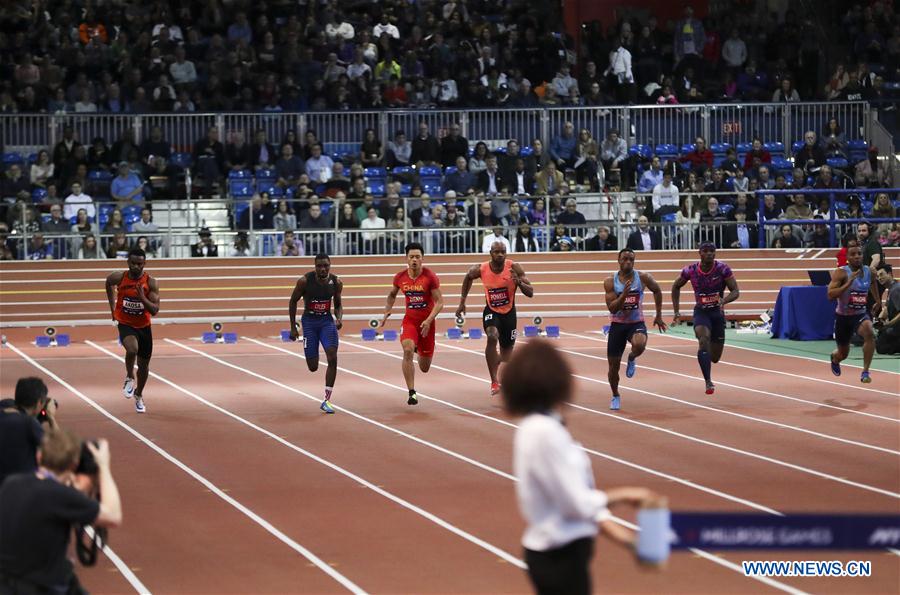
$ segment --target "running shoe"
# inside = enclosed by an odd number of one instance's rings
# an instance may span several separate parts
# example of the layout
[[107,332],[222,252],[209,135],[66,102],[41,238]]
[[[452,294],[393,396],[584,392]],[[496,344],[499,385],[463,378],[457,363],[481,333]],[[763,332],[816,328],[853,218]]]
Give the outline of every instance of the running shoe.
[[414,392],[413,394],[409,395],[407,403],[409,405],[416,405],[418,404],[418,400],[417,396]]
[[122,388],[123,394],[127,400],[132,398],[135,388],[134,379],[130,378],[126,378]]
[[706,384],[706,387],[705,394],[709,395],[713,395],[715,391],[715,385],[711,382]]
[[146,408],[142,396],[135,396],[135,409],[137,413],[142,414],[146,412]]
[[500,384],[496,382],[492,382],[490,392],[491,396],[496,396],[500,391]]
[[619,410],[620,408],[620,396],[616,396],[618,395],[612,397],[610,404],[610,410]]
[[841,376],[841,367],[839,362],[834,362],[833,357],[831,360],[831,370],[834,376]]
[[333,408],[328,400],[324,400],[320,406],[320,409],[327,414],[334,414],[335,412],[334,408]]
[[872,380],[869,371],[866,370],[861,373],[861,376],[860,381],[867,384],[872,382]]
[[636,369],[636,360],[632,358],[627,360],[626,373],[626,378],[631,378],[635,375]]

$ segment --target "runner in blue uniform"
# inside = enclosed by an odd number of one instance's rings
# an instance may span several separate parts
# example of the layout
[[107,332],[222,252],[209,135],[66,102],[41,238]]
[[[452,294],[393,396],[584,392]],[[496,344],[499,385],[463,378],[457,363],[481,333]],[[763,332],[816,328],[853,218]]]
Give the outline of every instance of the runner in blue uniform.
[[[306,274],[297,281],[289,302],[290,336],[292,341],[296,341],[300,335],[296,319],[298,301],[302,298],[304,302],[304,309],[301,319],[304,353],[309,370],[315,372],[318,368],[320,342],[325,352],[327,361],[325,397],[319,409],[332,415],[335,411],[330,403],[337,372],[338,331],[342,326],[342,305],[341,300],[342,282],[336,275],[330,274],[330,257],[326,254],[318,254],[315,258],[315,270]],[[334,304],[334,318],[331,312],[332,300]]]
[[863,339],[863,370],[861,374],[861,382],[870,384],[871,378],[869,370],[875,349],[875,339],[872,320],[867,309],[867,299],[870,294],[875,298],[873,313],[877,315],[881,308],[880,300],[877,291],[877,282],[869,268],[863,265],[861,248],[857,245],[851,245],[847,251],[847,265],[834,269],[828,289],[828,299],[837,300],[834,338],[837,346],[831,355],[831,368],[833,375],[841,376],[840,362],[848,357],[852,335],[857,332]]
[[[740,292],[734,274],[728,265],[715,259],[716,247],[712,242],[703,242],[699,249],[700,261],[684,267],[672,287],[671,296],[674,313],[673,327],[681,323],[681,315],[679,311],[681,288],[690,281],[694,290],[695,302],[693,313],[693,326],[699,345],[697,357],[706,385],[706,395],[714,394],[715,386],[711,380],[711,364],[720,360],[725,345],[725,317],[723,309],[725,305],[738,299]],[[729,291],[728,295],[723,295],[726,287]]]

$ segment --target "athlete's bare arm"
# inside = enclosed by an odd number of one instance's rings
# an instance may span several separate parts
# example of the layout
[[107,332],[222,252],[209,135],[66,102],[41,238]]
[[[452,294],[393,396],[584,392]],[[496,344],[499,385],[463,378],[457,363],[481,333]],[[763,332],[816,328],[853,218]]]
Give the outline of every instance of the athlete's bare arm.
[[525,274],[524,270],[519,263],[513,263],[511,270],[512,278],[515,283],[521,290],[524,295],[529,298],[533,298],[534,290],[532,284]]
[[740,291],[735,277],[733,274],[725,280],[725,284],[730,293],[720,300],[720,306],[723,306],[738,299],[740,295]]
[[443,308],[443,298],[440,288],[434,288],[432,291],[433,307],[428,317],[421,323],[420,327],[422,336],[425,336],[428,332],[430,326],[436,318]]
[[340,330],[342,327],[342,319],[343,313],[342,300],[341,296],[342,296],[343,283],[340,279],[336,277],[335,284],[335,289],[333,297],[336,329]]
[[106,278],[106,292],[108,299],[112,320],[115,321],[115,307],[117,287],[120,284],[125,273],[121,271],[112,273]]
[[660,287],[651,274],[642,272],[640,275],[641,283],[653,293],[656,312],[653,323],[661,332],[665,332],[669,326],[664,322],[662,316],[662,309],[663,295]]
[[383,327],[389,317],[390,317],[393,306],[400,289],[401,288],[394,286],[391,290],[387,296],[387,299],[384,314],[379,326]]
[[688,281],[683,276],[679,275],[674,282],[671,291],[671,300],[674,312],[673,325],[677,325],[681,323],[680,308],[680,293],[681,289]]
[[871,276],[870,291],[871,296],[874,301],[872,308],[872,312],[873,316],[878,316],[882,309],[882,305],[878,289],[879,287],[878,282],[876,277],[873,273]]
[[304,275],[298,279],[296,283],[289,302],[290,339],[295,342],[300,335],[296,320],[297,308],[297,304],[303,297],[306,287],[306,279]]
[[464,278],[461,290],[460,302],[455,314],[456,317],[464,316],[466,312],[465,302],[474,280],[480,278],[481,274],[479,265],[475,265],[470,268]]
[[632,283],[631,279],[625,282],[623,290],[621,294],[617,296],[614,287],[614,277],[609,277],[604,282],[605,297],[607,306],[611,313],[615,313],[619,311],[623,308],[627,295]]
[[148,277],[149,292],[145,295],[141,284],[136,286],[137,297],[143,304],[146,310],[154,317],[158,312],[160,303],[158,282],[152,277]]
[[853,272],[853,274],[848,276],[846,272],[843,268],[837,268],[832,272],[830,284],[828,285],[827,296],[829,300],[837,299],[847,290],[855,279],[859,277],[861,273],[861,268]]

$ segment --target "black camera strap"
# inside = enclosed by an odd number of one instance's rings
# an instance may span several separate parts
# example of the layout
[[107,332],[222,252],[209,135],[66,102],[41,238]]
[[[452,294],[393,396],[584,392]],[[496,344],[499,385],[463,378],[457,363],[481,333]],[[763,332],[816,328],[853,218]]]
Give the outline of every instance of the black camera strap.
[[102,549],[107,540],[107,536],[108,532],[106,528],[95,528],[90,525],[77,525],[75,528],[75,547],[77,556],[80,562],[84,566],[92,566],[96,563],[98,555],[98,551]]

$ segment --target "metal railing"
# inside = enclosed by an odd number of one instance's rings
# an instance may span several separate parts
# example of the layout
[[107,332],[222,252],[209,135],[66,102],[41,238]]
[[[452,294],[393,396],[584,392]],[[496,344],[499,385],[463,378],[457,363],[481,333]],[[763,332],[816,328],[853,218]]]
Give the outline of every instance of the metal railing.
[[32,152],[55,145],[62,137],[64,125],[73,125],[77,138],[85,144],[98,135],[111,144],[127,130],[133,130],[135,143],[140,143],[154,126],[161,126],[164,138],[179,152],[189,152],[210,126],[217,126],[226,133],[221,137],[224,143],[229,132],[241,130],[248,134],[260,129],[265,130],[270,142],[279,142],[287,131],[295,131],[301,140],[307,130],[315,130],[329,153],[358,153],[365,128],[373,128],[385,144],[397,130],[404,130],[409,138],[415,137],[419,120],[427,122],[435,135],[442,136],[452,122],[459,122],[464,136],[472,142],[485,141],[494,149],[504,145],[512,137],[526,144],[539,137],[546,146],[568,120],[578,129],[587,128],[600,141],[610,128],[618,128],[629,144],[675,144],[692,143],[697,135],[703,135],[709,144],[750,142],[757,136],[768,142],[782,142],[787,157],[793,141],[802,139],[805,130],[821,131],[829,118],[836,117],[849,138],[861,138],[872,142],[873,111],[867,102],[829,102],[773,104],[748,103],[512,109],[427,110],[279,113],[131,114],[0,114],[0,145],[7,151]]
[[[250,208],[249,201],[228,200],[211,202],[206,200],[151,202],[155,219],[168,222],[154,231],[135,231],[134,215],[126,221],[125,243],[109,252],[112,257],[122,257],[143,236],[151,257],[186,258],[196,254],[201,239],[198,233],[201,227],[210,227],[210,245],[216,246],[216,256],[280,256],[286,231],[293,232],[299,256],[323,252],[336,255],[401,253],[406,242],[420,241],[428,253],[479,253],[489,249],[488,237],[498,231],[510,241],[511,251],[581,250],[596,244],[600,226],[616,240],[607,244],[610,249],[623,248],[638,229],[637,216],[642,199],[650,197],[633,193],[609,194],[582,194],[573,197],[581,217],[561,215],[565,207],[553,198],[529,197],[474,197],[458,203],[456,219],[442,217],[446,201],[406,197],[398,203],[407,215],[395,221],[381,220],[378,228],[361,228],[357,219],[351,226],[337,217],[343,206],[335,200],[295,200],[288,202],[299,214],[318,203],[326,223],[304,228],[302,215],[297,229],[260,229],[251,216],[243,227],[240,213]],[[697,205],[717,193],[681,193],[678,209],[661,218],[653,215],[645,228],[657,237],[651,247],[663,249],[695,249],[702,241],[712,241],[723,248],[740,246],[750,232],[749,247],[770,247],[777,225],[791,224],[803,245],[824,241],[811,235],[814,224],[828,226],[827,246],[838,247],[838,238],[862,219],[840,219],[838,210],[841,194],[857,190],[817,190],[762,191],[748,197],[762,205],[764,194],[787,194],[830,195],[830,213],[826,219],[764,219],[761,213],[758,218],[741,224],[733,220],[702,220],[691,204]],[[115,203],[94,203],[97,215],[88,233],[70,228],[61,234],[41,230],[41,221],[34,206],[21,201],[11,207],[15,213],[12,231],[1,239],[17,259],[78,258],[86,234],[94,235],[103,259],[117,235],[107,227],[107,218]],[[528,235],[519,238],[522,220],[507,214],[513,201],[519,204]],[[484,200],[491,200],[491,217],[480,215]],[[413,225],[424,210],[429,210],[424,225]],[[868,219],[875,224],[894,224],[897,219]],[[631,241],[641,248],[644,237],[638,233]],[[537,211],[538,201],[548,200],[545,211]],[[900,189],[887,189],[891,197],[900,196]],[[239,241],[246,244],[246,250],[236,251]],[[721,219],[728,213],[730,205],[722,208]],[[750,211],[757,211],[756,204],[750,204]],[[874,195],[878,190],[865,190]]]

